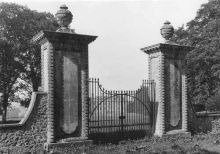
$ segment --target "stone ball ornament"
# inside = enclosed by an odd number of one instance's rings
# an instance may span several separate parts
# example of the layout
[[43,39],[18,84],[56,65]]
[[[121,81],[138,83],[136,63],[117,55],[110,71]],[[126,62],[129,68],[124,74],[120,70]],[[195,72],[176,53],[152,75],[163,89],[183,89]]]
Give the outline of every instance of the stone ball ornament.
[[55,15],[56,20],[58,23],[60,27],[57,31],[66,32],[64,31],[68,32],[69,29],[70,31],[69,26],[71,24],[73,17],[72,13],[68,10],[68,7],[64,4],[60,6],[60,11],[59,9]]
[[170,22],[169,21],[165,21],[164,24],[160,30],[160,32],[162,36],[166,41],[170,40],[174,33],[174,29]]

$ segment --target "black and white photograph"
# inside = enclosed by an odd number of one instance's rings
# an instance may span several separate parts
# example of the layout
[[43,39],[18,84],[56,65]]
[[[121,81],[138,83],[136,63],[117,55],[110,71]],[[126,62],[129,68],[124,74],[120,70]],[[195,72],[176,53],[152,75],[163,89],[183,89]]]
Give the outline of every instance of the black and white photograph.
[[220,0],[65,0],[0,0],[0,154],[220,154]]

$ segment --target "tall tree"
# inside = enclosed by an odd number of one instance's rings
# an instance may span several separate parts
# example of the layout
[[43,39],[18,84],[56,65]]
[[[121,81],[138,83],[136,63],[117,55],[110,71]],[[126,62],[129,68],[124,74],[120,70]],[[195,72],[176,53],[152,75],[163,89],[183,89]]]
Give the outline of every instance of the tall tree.
[[205,4],[201,5],[201,8],[199,9],[195,18],[189,22],[188,22],[186,27],[182,26],[175,31],[175,35],[174,40],[180,44],[193,46],[196,48],[187,55],[188,64],[187,66],[188,70],[188,74],[189,80],[188,79],[189,91],[189,95],[190,93],[192,103],[197,104],[202,104],[206,105],[209,102],[210,98],[214,97],[219,94],[220,88],[220,60],[219,62],[220,56],[220,0],[212,0]]
[[[53,15],[49,13],[43,12],[40,13],[36,11],[30,9],[25,6],[20,5],[12,3],[0,3],[0,39],[4,41],[0,44],[3,48],[1,48],[0,52],[2,52],[2,58],[4,65],[1,73],[3,78],[7,77],[8,79],[13,78],[13,81],[9,80],[6,82],[9,82],[11,86],[9,86],[7,90],[5,86],[3,86],[4,99],[3,101],[4,111],[7,105],[9,100],[14,98],[14,93],[20,88],[15,88],[15,83],[20,79],[24,80],[26,84],[31,84],[33,91],[36,91],[40,83],[40,48],[38,45],[30,43],[31,38],[41,30],[45,30],[45,29],[54,31],[59,27]],[[17,87],[23,88],[28,91],[28,86],[24,86],[24,83],[16,83]],[[8,68],[6,67],[7,65],[10,61],[10,67]],[[2,80],[2,83],[7,81]],[[2,86],[6,83],[0,85]],[[13,91],[13,93],[10,92]]]
[[15,52],[13,52],[13,45],[4,40],[0,40],[1,58],[2,64],[0,80],[0,84],[3,95],[3,99],[1,103],[2,119],[3,124],[6,121],[7,107],[9,104],[9,102],[8,101],[10,96],[13,95],[13,86],[15,83],[20,74],[22,67],[22,66],[17,60],[17,53]]

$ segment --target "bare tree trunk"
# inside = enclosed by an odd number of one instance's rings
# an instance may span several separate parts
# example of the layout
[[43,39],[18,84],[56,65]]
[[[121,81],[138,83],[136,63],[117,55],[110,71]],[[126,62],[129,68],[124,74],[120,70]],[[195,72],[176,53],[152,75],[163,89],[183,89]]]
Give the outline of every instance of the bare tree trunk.
[[39,91],[38,90],[39,85],[40,87],[40,82],[41,80],[36,77],[34,78],[32,78],[32,84],[33,92]]
[[2,123],[5,124],[6,122],[7,109],[3,109],[2,112]]
[[35,82],[35,83],[32,84],[33,92],[39,91],[38,90],[39,84]]
[[[3,115],[3,98],[0,103],[1,103],[0,106],[0,114]],[[2,115],[1,122],[2,124],[3,122],[3,117]]]
[[3,97],[2,112],[2,123],[6,123],[7,119],[6,120],[7,110],[8,102],[8,98],[6,94],[4,94]]

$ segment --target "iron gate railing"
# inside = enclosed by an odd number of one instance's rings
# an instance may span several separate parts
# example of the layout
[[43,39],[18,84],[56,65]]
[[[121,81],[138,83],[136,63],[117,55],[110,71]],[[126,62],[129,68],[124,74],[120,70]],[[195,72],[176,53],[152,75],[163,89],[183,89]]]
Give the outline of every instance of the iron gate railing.
[[98,138],[97,135],[99,134],[103,137],[109,134],[117,133],[117,136],[123,137],[127,136],[129,137],[133,136],[137,136],[137,132],[142,132],[146,133],[147,131],[152,132],[154,115],[155,87],[155,82],[147,80],[143,80],[142,84],[138,90],[129,91],[125,91],[121,90],[122,91],[107,90],[103,88],[98,79],[91,78],[89,81],[89,127],[88,125],[89,131],[89,137]]

